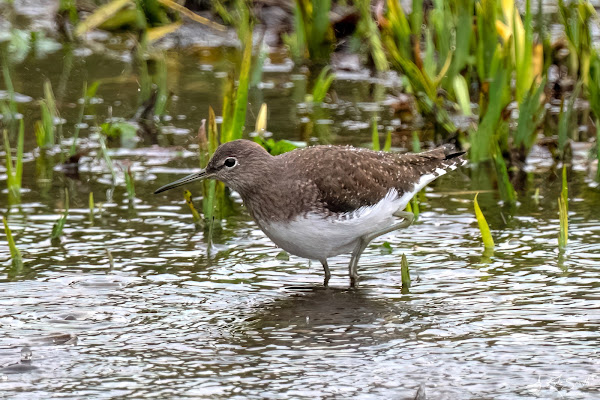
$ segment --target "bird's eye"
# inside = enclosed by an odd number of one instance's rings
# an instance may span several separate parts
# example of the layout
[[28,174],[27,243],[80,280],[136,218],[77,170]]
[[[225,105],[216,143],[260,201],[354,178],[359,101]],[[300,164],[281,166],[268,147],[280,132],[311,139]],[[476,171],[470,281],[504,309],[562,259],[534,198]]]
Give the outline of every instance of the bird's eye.
[[227,158],[224,163],[225,166],[229,168],[230,168],[234,167],[237,163],[237,160],[234,158]]

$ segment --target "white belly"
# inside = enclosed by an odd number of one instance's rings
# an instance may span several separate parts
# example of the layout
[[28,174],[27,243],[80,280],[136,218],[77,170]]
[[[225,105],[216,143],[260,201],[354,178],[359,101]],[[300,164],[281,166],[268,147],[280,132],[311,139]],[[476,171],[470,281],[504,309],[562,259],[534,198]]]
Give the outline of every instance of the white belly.
[[270,223],[263,221],[258,222],[266,235],[277,245],[288,252],[301,257],[323,261],[330,257],[342,254],[351,253],[356,246],[360,237],[379,231],[395,223],[394,213],[404,208],[413,195],[399,197],[394,189],[382,200],[374,206],[363,207],[353,212],[345,214],[337,218],[325,218],[314,213],[310,213],[305,216],[299,217],[289,222],[282,222]]

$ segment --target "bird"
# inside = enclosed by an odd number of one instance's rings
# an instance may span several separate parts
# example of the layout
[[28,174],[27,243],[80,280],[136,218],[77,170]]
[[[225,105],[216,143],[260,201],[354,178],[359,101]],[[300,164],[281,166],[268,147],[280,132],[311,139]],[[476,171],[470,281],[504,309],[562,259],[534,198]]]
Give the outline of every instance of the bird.
[[358,263],[361,255],[371,241],[384,234],[407,227],[413,222],[414,214],[404,210],[413,196],[436,178],[465,164],[464,152],[456,152],[451,145],[444,145],[425,152],[404,154],[377,151],[349,146],[319,145],[300,148],[273,157],[260,145],[253,141],[241,139],[220,144],[204,169],[161,187],[153,193],[157,194],[195,181],[217,179],[239,194],[246,208],[260,229],[279,247],[291,254],[320,262],[324,271],[324,287],[328,286],[331,275],[327,259],[342,254],[351,254],[348,270],[351,288],[358,283]]

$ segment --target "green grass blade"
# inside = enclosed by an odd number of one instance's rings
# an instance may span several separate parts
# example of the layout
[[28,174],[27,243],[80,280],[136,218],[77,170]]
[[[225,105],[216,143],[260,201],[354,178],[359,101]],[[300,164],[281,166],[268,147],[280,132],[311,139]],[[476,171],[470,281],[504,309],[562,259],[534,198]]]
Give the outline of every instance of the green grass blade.
[[391,131],[388,131],[386,137],[385,143],[384,144],[383,151],[388,152],[391,150],[392,142],[392,136]]
[[[312,1],[312,20],[310,24],[310,29],[306,29],[307,33],[307,41],[310,57],[315,61],[320,62],[324,62],[328,61],[332,48],[330,38],[331,25],[329,15],[331,8],[331,0],[320,0],[318,1]],[[305,23],[307,22],[305,18]]]
[[243,129],[245,124],[247,107],[250,76],[250,71],[252,62],[251,58],[252,54],[252,32],[250,29],[247,34],[247,39],[246,44],[244,47],[238,87],[236,92],[235,105],[233,116],[231,135],[231,140],[241,139],[243,135]]
[[101,149],[102,154],[106,164],[112,177],[113,185],[116,181],[116,172],[115,172],[113,164],[107,149],[105,140],[103,136],[99,136],[99,141]]
[[94,218],[94,212],[95,206],[93,192],[90,192],[89,195],[88,199],[89,213],[89,219],[91,224],[93,224]]
[[411,280],[409,270],[409,265],[406,258],[405,254],[402,254],[401,261],[401,273],[402,289],[408,290],[410,288],[411,284]]
[[596,118],[595,122],[596,128],[596,147],[597,163],[596,180],[600,182],[600,118]]
[[410,202],[410,203],[412,206],[412,213],[413,213],[415,217],[415,222],[418,218],[420,213],[419,201],[418,197],[418,193],[414,195]]
[[384,51],[381,39],[381,35],[376,23],[371,14],[371,0],[356,0],[355,4],[360,13],[360,20],[358,28],[361,33],[367,38],[372,59],[375,65],[377,71],[387,71],[389,68],[387,57]]
[[464,115],[468,116],[472,115],[468,86],[466,79],[461,75],[456,75],[453,80],[453,88],[456,99],[459,106],[463,114]]
[[567,179],[566,166],[563,166],[562,175],[562,187],[561,194],[558,199],[559,214],[560,228],[558,240],[559,250],[561,251],[565,250],[567,246],[568,236],[568,188]]
[[420,141],[419,132],[417,131],[413,131],[412,134],[412,152],[417,153],[419,153],[421,150],[421,145]]
[[132,4],[132,0],[114,0],[99,7],[89,16],[85,20],[80,22],[75,29],[75,35],[80,36],[93,29],[99,26],[108,20],[127,5]]
[[[10,115],[8,119],[10,120],[11,132],[13,129],[16,115],[18,111],[15,96],[15,92],[14,88],[10,74],[10,67],[7,48],[9,46],[5,46],[0,52],[2,63],[2,69],[3,77],[5,84],[6,90],[8,94],[8,106],[10,111]],[[7,119],[6,115],[4,118]]]
[[8,133],[6,129],[4,129],[3,132],[4,144],[4,148],[6,156],[5,162],[7,174],[7,185],[9,190],[16,186],[15,177],[13,173],[12,153],[9,140]]
[[570,95],[566,110],[563,110],[564,102],[561,102],[561,109],[559,115],[558,147],[562,158],[563,156],[564,158],[565,148],[571,135],[575,129],[574,113],[573,112],[575,102],[579,95],[582,85],[581,80]]
[[129,200],[133,200],[135,197],[134,172],[132,171],[130,166],[128,166],[124,172],[125,182]]
[[537,131],[539,126],[543,120],[545,113],[544,103],[541,101],[544,88],[546,84],[546,79],[543,79],[537,87],[534,81],[519,106],[519,114],[517,128],[514,138],[514,143],[516,147],[523,147],[527,154],[535,143],[537,138]]
[[65,189],[65,209],[63,214],[56,222],[53,226],[51,234],[51,240],[54,244],[59,240],[63,233],[63,231],[69,212],[69,193],[67,189]]
[[24,144],[24,122],[22,118],[19,123],[19,131],[18,135],[16,163],[15,168],[15,185],[20,189],[22,186],[23,162]]
[[496,150],[495,151],[492,156],[496,172],[500,194],[503,201],[509,204],[516,204],[516,192],[508,174],[508,170],[505,161],[498,145],[495,142],[494,146]]
[[314,84],[313,90],[312,101],[317,104],[323,102],[328,92],[331,85],[335,78],[335,74],[330,73],[332,67],[326,66],[321,70]]
[[184,198],[189,208],[193,218],[194,223],[197,224],[201,222],[201,218],[194,205],[192,199],[192,195],[190,191],[185,189],[184,194]]
[[22,259],[21,254],[18,248],[17,248],[6,218],[3,215],[3,221],[5,233],[9,247],[10,254],[13,261],[13,264],[18,263],[22,263]]
[[475,195],[474,202],[474,208],[476,217],[479,227],[484,246],[485,248],[489,249],[493,249],[495,245],[491,234],[489,226],[479,206],[477,199],[478,194]]

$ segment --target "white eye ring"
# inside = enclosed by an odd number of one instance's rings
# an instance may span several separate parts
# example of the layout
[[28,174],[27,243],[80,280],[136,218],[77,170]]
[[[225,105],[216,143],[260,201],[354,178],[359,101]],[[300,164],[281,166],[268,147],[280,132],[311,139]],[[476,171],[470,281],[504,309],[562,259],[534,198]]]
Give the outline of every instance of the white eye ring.
[[228,157],[224,162],[224,166],[230,168],[232,168],[236,166],[237,164],[237,159],[233,157]]

